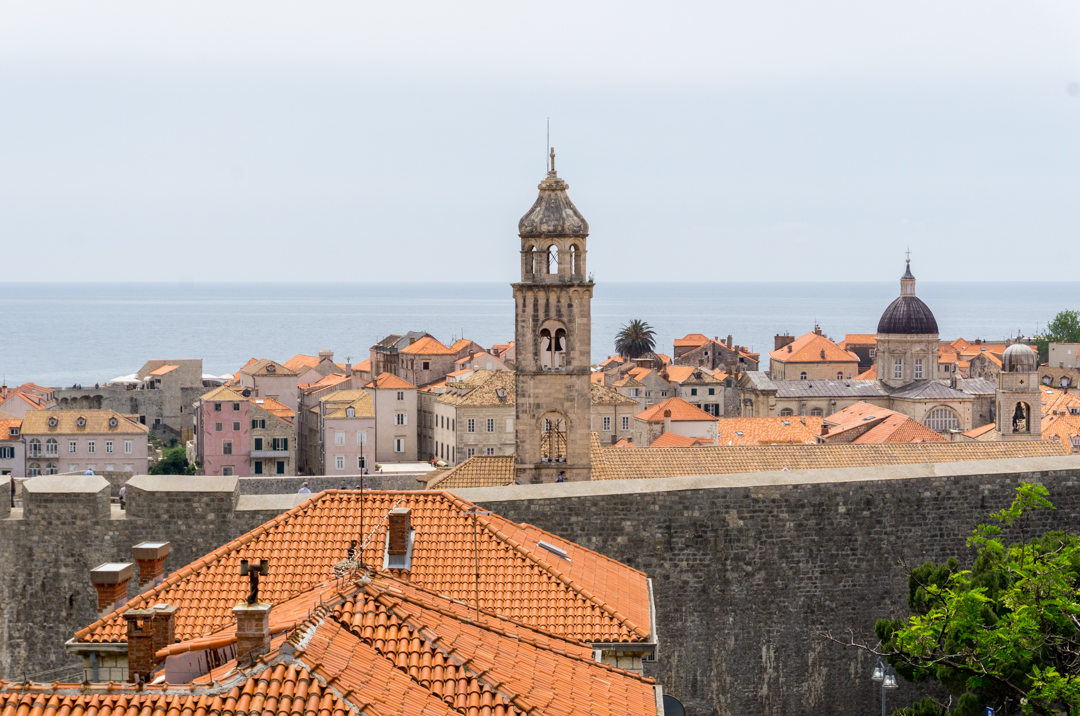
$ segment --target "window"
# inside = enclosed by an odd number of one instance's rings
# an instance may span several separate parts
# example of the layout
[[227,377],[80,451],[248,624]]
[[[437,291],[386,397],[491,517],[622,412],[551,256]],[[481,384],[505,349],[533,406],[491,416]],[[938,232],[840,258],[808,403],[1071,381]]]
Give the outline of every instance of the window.
[[222,451],[223,455],[233,455],[233,445],[232,441],[223,441],[222,446]]
[[240,403],[233,403],[232,406],[232,410],[235,411],[240,411]]
[[357,446],[363,446],[367,445],[367,435],[366,431],[358,431],[356,434]]
[[397,394],[397,400],[400,401],[404,401],[405,397],[404,398],[405,394],[404,391],[398,391]]
[[347,407],[346,410],[346,416],[347,418],[351,418],[355,417],[355,409],[352,407]]
[[810,410],[810,415],[816,417],[820,417],[824,414],[823,413],[822,409],[818,408],[815,408]]
[[785,417],[793,415],[793,411],[790,409],[786,408],[781,410],[780,415]]
[[492,418],[488,418],[486,424],[488,434],[489,433],[495,433],[495,420]]
[[514,432],[514,425],[513,418],[506,418],[506,432]]
[[41,469],[39,463],[31,463],[27,470],[27,475],[30,477],[35,477],[41,474]]
[[54,438],[50,438],[46,440],[45,449],[45,454],[48,456],[56,456],[58,453],[58,441]]
[[115,471],[115,465],[113,464],[106,464],[105,469],[108,473],[109,472]]
[[30,440],[28,447],[30,457],[39,457],[41,453],[41,446],[40,442],[36,437]]
[[335,445],[340,446],[345,446],[345,431],[335,431]]
[[106,441],[105,445],[105,449],[106,453],[112,453],[113,451],[113,441]]
[[487,448],[486,449],[486,455],[490,456],[494,456],[496,454],[495,452],[495,448],[493,447],[489,447]]
[[[45,474],[49,475],[53,475],[58,474],[58,470],[56,462],[49,462],[46,467]],[[107,466],[107,469],[112,470],[111,466]]]
[[425,371],[430,369],[430,362],[428,361],[422,361],[422,370],[426,370]]
[[470,447],[466,449],[466,454],[467,458],[472,458],[475,454],[475,449],[471,447]]
[[258,475],[263,474],[263,465],[262,461],[254,461],[253,468],[253,474]]
[[921,379],[923,376],[923,358],[916,358],[914,362],[914,379]]
[[69,441],[69,453],[73,453],[77,452],[77,441],[71,440],[73,441]]
[[629,389],[629,397],[630,397],[634,398],[639,397],[639,389],[637,388],[633,388]]
[[13,427],[9,428],[9,436],[12,437],[16,437],[20,435],[20,428],[18,427]]
[[603,431],[611,431],[611,416],[604,416],[602,419],[602,426]]
[[800,380],[807,380],[807,373],[804,371],[800,373]]
[[231,476],[234,474],[234,470],[233,466],[223,466],[222,471],[222,476]]
[[903,368],[903,358],[895,358],[894,363],[893,378],[898,379],[902,378]]
[[621,429],[624,431],[629,430],[630,426],[630,420],[629,416],[622,416],[622,424]]
[[661,391],[661,397],[665,397],[668,395],[668,391],[664,390],[665,391]]
[[646,389],[644,396],[644,397],[649,398],[651,397],[651,391],[647,390]]
[[843,374],[842,372],[838,372],[836,376],[837,381],[838,380],[842,380],[843,378]]
[[690,391],[690,395],[692,396],[696,396],[697,394],[697,389],[695,388],[691,388]]
[[253,449],[259,451],[263,450],[263,438],[257,437],[253,439],[254,444]]
[[475,419],[469,418],[467,421],[467,433],[475,433]]
[[955,413],[948,408],[940,407],[932,410],[928,415],[925,424],[933,430],[938,431],[955,430],[959,429],[959,421]]
[[335,458],[335,468],[338,470],[344,470],[345,465],[344,464],[344,455],[336,455]]
[[407,414],[398,412],[395,417],[395,424],[400,426],[401,425],[407,425]]
[[241,423],[237,421],[234,421],[232,425],[232,430],[235,432],[239,432],[241,428]]
[[288,451],[288,438],[272,438],[272,450],[279,451]]
[[215,431],[220,433],[223,429],[223,423],[219,422],[215,422]]
[[394,443],[394,452],[399,453],[403,453],[405,450],[405,440],[402,438],[395,438]]
[[124,472],[133,472],[133,465],[131,464],[124,464],[123,469]]
[[222,410],[222,404],[220,403],[215,403],[214,406],[214,411],[217,412],[221,412]]
[[266,429],[266,423],[265,419],[251,419],[251,425],[252,429]]
[[68,472],[74,473],[79,472],[79,469],[77,464],[69,464],[69,468]]
[[95,452],[95,441],[88,441],[87,444],[87,452],[91,454]]
[[366,468],[366,456],[358,456],[357,461],[357,468],[362,471]]
[[14,447],[0,446],[0,459],[14,459]]
[[713,388],[709,388],[708,391],[708,395],[712,396],[715,395],[715,389]]
[[132,445],[133,445],[132,441],[124,441],[124,454],[132,454]]

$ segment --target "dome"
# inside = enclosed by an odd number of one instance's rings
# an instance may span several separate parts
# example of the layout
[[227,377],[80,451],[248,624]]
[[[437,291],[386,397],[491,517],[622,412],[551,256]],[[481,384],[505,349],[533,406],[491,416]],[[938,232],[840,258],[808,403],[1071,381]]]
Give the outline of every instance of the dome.
[[877,328],[877,334],[899,334],[903,335],[938,334],[939,332],[935,317],[927,305],[914,295],[902,295],[893,301],[886,309],[879,321]]
[[1013,344],[1006,349],[1002,358],[1002,372],[1018,372],[1033,373],[1037,371],[1037,354],[1028,346],[1021,344]]
[[[588,223],[572,203],[567,194],[568,184],[558,177],[553,167],[546,178],[538,185],[540,193],[536,201],[526,214],[519,220],[519,235],[523,238],[547,236],[587,236],[589,232]],[[555,157],[552,153],[552,165]]]

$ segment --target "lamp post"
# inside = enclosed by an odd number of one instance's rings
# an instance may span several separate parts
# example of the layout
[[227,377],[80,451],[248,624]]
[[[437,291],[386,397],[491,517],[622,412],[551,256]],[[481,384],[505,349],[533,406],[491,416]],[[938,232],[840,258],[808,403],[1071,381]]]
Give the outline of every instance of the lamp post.
[[886,691],[897,688],[896,677],[896,673],[891,665],[887,666],[880,657],[872,671],[871,678],[875,681],[881,683],[881,710],[882,716],[886,716]]

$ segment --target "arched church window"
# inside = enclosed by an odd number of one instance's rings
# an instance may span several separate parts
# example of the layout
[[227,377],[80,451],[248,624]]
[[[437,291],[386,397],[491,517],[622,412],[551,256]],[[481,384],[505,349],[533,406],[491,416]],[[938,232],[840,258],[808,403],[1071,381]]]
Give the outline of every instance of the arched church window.
[[940,407],[932,410],[928,415],[925,424],[931,429],[939,432],[943,432],[949,430],[958,430],[960,426],[959,419],[953,411],[944,407]]
[[558,254],[558,246],[552,245],[548,248],[547,255],[547,273],[553,275],[559,273],[558,263],[559,259]]
[[540,330],[540,356],[541,368],[554,370],[565,368],[567,343],[565,330],[561,328],[556,328],[553,335],[550,329],[545,328]]
[[788,417],[793,415],[793,413],[792,409],[785,408],[780,411],[780,416],[784,417]]
[[1018,402],[1013,412],[1012,421],[1012,431],[1015,433],[1026,433],[1030,432],[1030,406],[1026,403],[1022,402]]
[[553,463],[564,463],[566,459],[567,425],[565,418],[559,417],[545,418],[544,423],[544,430],[540,437],[541,462]]

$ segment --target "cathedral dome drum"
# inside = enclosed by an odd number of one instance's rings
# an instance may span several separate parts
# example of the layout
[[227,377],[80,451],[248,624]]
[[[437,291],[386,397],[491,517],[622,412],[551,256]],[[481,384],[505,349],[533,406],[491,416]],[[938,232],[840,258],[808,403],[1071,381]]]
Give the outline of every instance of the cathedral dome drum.
[[1013,344],[1006,349],[1002,357],[1002,372],[1013,373],[1032,373],[1037,372],[1037,354],[1028,346],[1021,344]]

